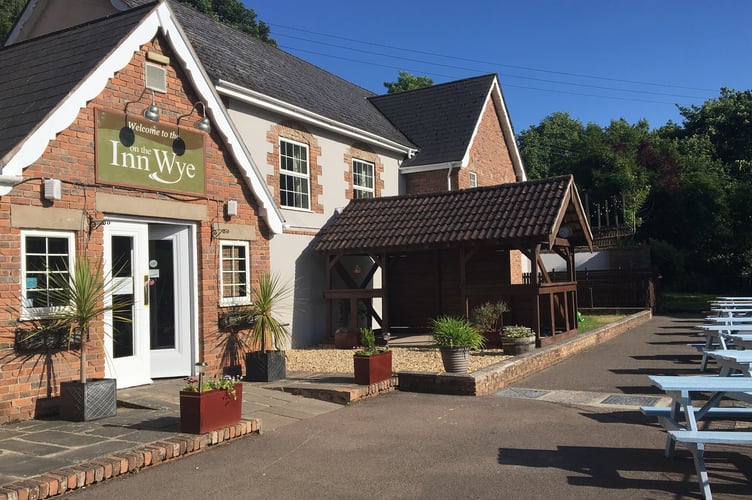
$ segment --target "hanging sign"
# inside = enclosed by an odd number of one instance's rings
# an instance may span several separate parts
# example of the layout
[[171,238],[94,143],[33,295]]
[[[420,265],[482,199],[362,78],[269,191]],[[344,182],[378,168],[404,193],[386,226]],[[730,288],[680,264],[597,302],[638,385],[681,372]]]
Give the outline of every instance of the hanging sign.
[[205,194],[204,134],[191,131],[185,128],[142,120],[127,116],[96,110],[96,174],[98,183],[136,186],[151,190],[168,191],[197,194]]

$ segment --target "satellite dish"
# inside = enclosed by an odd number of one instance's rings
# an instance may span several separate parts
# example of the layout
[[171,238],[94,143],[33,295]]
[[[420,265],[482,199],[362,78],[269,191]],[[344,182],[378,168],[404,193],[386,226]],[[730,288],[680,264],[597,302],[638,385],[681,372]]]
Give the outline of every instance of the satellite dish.
[[572,231],[570,227],[566,226],[561,226],[558,233],[558,236],[562,238],[568,238],[572,235]]

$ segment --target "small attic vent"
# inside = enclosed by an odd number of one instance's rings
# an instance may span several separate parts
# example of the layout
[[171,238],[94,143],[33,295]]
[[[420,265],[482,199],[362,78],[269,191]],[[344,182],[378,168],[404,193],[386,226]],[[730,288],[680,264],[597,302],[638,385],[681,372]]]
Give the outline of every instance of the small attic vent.
[[166,86],[166,69],[160,66],[146,63],[145,66],[145,81],[146,87],[155,91],[164,93],[167,91]]

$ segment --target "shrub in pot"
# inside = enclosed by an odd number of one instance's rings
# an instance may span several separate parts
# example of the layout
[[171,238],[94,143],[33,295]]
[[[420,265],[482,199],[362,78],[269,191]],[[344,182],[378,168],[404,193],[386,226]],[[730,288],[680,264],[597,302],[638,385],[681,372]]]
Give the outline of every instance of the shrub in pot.
[[470,351],[482,348],[485,342],[483,336],[467,319],[457,316],[443,315],[431,321],[431,329],[434,340],[441,353],[445,371],[451,373],[467,373]]
[[200,375],[198,379],[191,378],[187,379],[187,385],[180,391],[180,419],[181,433],[202,434],[239,423],[242,415],[242,384],[236,378],[230,377],[218,378],[206,380]]
[[387,348],[380,348],[376,347],[374,331],[368,327],[360,330],[360,337],[363,348],[354,353],[354,375],[356,383],[362,385],[370,385],[381,381],[390,379],[392,375],[392,351]]
[[487,347],[501,347],[501,337],[504,326],[503,319],[503,314],[510,311],[508,304],[502,300],[494,302],[486,302],[474,308],[471,314],[471,321],[484,336]]
[[536,339],[535,332],[530,328],[525,326],[516,325],[505,328],[502,337],[502,344],[505,354],[516,355],[534,350]]
[[87,256],[81,256],[75,260],[73,268],[49,274],[50,286],[48,295],[52,313],[46,323],[51,330],[66,330],[69,342],[75,338],[80,338],[80,361],[78,381],[61,382],[60,394],[61,398],[60,416],[66,420],[83,421],[93,420],[116,415],[117,392],[115,379],[96,379],[88,377],[87,346],[90,336],[90,329],[93,322],[104,318],[106,313],[112,313],[112,323],[129,322],[131,317],[121,315],[133,303],[122,295],[112,294],[116,286],[112,276],[104,276],[101,260],[93,264]]
[[284,349],[290,339],[290,333],[286,324],[281,323],[277,316],[278,311],[281,306],[289,297],[291,290],[289,286],[281,282],[279,276],[262,273],[252,291],[253,304],[250,308],[250,312],[253,316],[253,324],[249,327],[250,344],[257,346],[258,350],[246,353],[246,381],[262,381],[266,382],[286,378],[286,360]]

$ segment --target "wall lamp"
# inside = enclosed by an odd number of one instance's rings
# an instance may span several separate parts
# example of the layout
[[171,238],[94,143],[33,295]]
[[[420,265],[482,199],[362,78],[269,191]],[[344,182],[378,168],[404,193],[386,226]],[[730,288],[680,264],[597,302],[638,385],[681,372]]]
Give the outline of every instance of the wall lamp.
[[194,104],[189,112],[178,117],[177,122],[178,129],[177,133],[178,135],[173,142],[173,151],[179,156],[184,154],[186,146],[184,141],[180,136],[180,125],[181,119],[185,118],[193,114],[194,111],[198,111],[198,107],[200,106],[199,119],[194,123],[194,127],[209,134],[211,130],[211,123],[206,115],[206,111],[204,103],[199,101]]
[[143,115],[146,119],[155,122],[159,122],[160,116],[160,112],[155,103],[155,95],[153,90],[147,87],[145,87],[137,99],[132,101],[126,101],[124,107],[125,123],[124,127],[120,129],[119,137],[120,141],[124,146],[129,147],[135,142],[135,135],[132,129],[128,126],[127,119],[127,114],[128,106],[133,103],[139,102],[147,91],[151,92],[152,98],[152,104],[144,110]]

